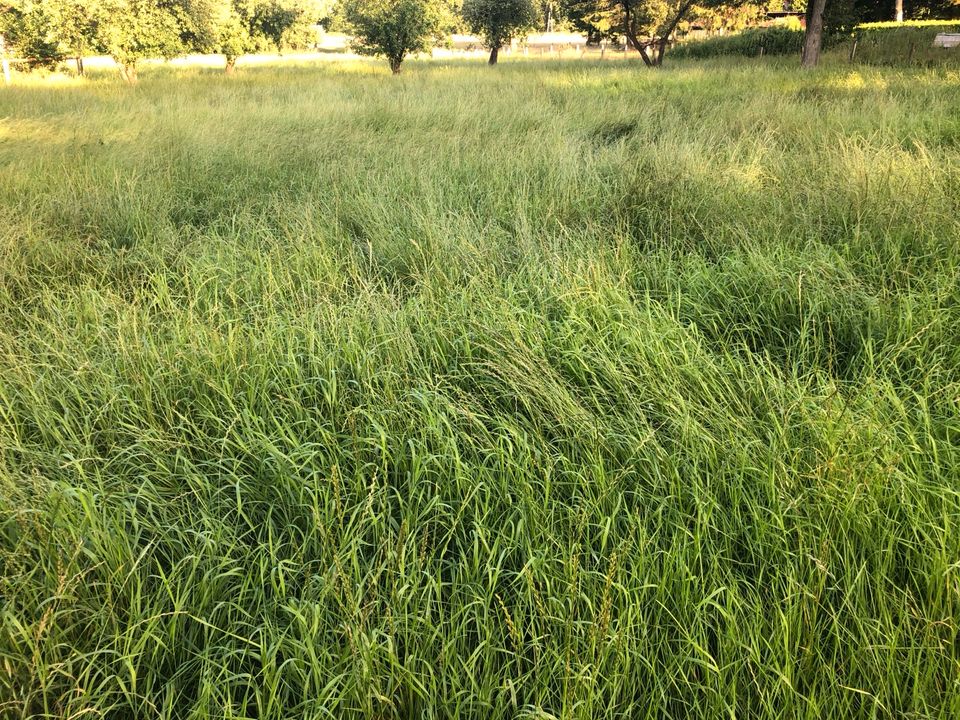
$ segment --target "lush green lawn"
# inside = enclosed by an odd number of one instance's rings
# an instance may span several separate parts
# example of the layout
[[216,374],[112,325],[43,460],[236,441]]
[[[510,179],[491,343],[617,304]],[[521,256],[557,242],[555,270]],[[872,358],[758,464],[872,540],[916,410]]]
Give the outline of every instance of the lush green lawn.
[[619,63],[412,64],[395,80],[381,63],[247,70],[231,80],[206,70],[148,70],[133,90],[112,77],[0,89],[0,716],[110,718],[947,718],[960,716],[960,73],[832,67],[801,76],[793,63],[674,65],[658,73]]

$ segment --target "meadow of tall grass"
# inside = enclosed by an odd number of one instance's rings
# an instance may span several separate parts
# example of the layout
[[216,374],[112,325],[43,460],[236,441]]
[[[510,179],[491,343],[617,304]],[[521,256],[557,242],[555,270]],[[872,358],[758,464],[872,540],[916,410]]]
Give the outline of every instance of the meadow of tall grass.
[[960,72],[831,66],[801,75],[793,61],[680,64],[652,73],[632,63],[411,63],[401,78],[367,62],[246,70],[227,80],[214,70],[148,69],[135,89],[111,77],[26,83],[0,91],[0,717],[17,718],[958,718],[960,701]]

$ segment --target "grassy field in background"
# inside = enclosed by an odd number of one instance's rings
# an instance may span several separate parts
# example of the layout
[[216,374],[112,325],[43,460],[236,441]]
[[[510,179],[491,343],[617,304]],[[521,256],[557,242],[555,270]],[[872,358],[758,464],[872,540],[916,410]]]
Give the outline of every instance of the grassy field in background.
[[228,80],[213,70],[148,68],[135,89],[110,76],[0,87],[0,716],[12,718],[958,718],[960,701],[960,72],[827,67],[804,75],[789,62],[678,64],[654,73],[634,63],[412,63],[395,79],[381,62],[249,69]]

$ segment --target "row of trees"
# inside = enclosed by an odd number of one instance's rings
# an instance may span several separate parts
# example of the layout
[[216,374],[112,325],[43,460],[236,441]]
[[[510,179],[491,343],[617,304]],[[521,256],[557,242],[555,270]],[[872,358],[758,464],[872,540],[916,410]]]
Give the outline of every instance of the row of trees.
[[[585,34],[590,42],[625,37],[628,45],[635,49],[649,66],[660,66],[671,37],[694,22],[712,29],[739,29],[763,16],[767,3],[782,9],[784,0],[342,0],[339,6],[344,10],[345,28],[360,37],[360,51],[385,55],[396,72],[405,52],[415,52],[431,42],[430,34],[438,29],[430,20],[449,16],[451,9],[461,21],[461,27],[481,36],[490,51],[490,64],[496,64],[500,49],[518,35],[533,29],[552,30],[560,21]],[[403,43],[399,27],[425,30],[417,42]],[[416,18],[408,23],[403,18]]]
[[69,57],[75,59],[78,73],[84,74],[83,57],[96,52],[108,53],[119,65],[123,77],[130,82],[136,82],[139,61],[151,57],[172,58],[188,52],[219,53],[226,57],[226,72],[232,72],[238,57],[247,53],[303,44],[313,33],[313,25],[330,10],[330,0],[5,0],[0,0],[0,32],[32,66],[52,66]]
[[455,10],[467,29],[481,36],[490,51],[490,64],[496,64],[500,49],[517,35],[538,26],[549,30],[557,19],[562,19],[595,41],[611,37],[625,37],[627,44],[638,52],[647,66],[661,66],[667,48],[677,32],[695,23],[713,29],[738,29],[761,18],[768,11],[794,10],[805,13],[806,35],[802,62],[805,67],[817,65],[824,32],[851,28],[858,23],[883,19],[903,18],[904,2],[908,3],[910,17],[946,17],[955,12],[960,14],[960,0],[775,0],[341,0],[346,29],[356,34],[361,52],[386,56],[394,72],[398,73],[405,54],[427,48],[441,28],[442,19]]
[[480,34],[490,51],[490,64],[496,64],[500,49],[518,35],[538,26],[549,30],[558,19],[583,32],[593,41],[622,36],[648,66],[659,66],[675,33],[694,22],[712,29],[735,28],[760,17],[768,9],[781,10],[790,7],[806,12],[807,34],[802,63],[807,66],[817,64],[823,31],[861,22],[903,16],[905,1],[910,17],[948,16],[960,0],[802,0],[789,5],[783,0],[0,0],[0,32],[35,64],[54,64],[66,57],[76,58],[78,72],[83,73],[82,57],[93,52],[108,52],[120,66],[123,77],[134,83],[140,59],[151,57],[170,58],[186,52],[222,53],[229,74],[242,54],[305,44],[317,22],[353,34],[358,52],[386,57],[393,72],[398,73],[406,55],[427,49],[443,34],[459,28]]

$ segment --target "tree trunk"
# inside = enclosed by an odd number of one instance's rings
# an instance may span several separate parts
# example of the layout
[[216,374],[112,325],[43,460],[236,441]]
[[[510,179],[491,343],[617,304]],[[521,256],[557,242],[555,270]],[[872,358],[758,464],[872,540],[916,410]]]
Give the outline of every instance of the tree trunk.
[[658,37],[649,41],[641,41],[637,35],[631,16],[631,0],[619,0],[624,12],[624,29],[628,46],[632,45],[639,53],[647,67],[661,67],[665,50],[670,38],[679,24],[686,16],[694,4],[694,0],[683,0],[671,20],[664,26]]
[[224,71],[226,76],[232,76],[234,73],[235,66],[237,59],[236,57],[228,56],[226,58],[226,63]]
[[401,71],[402,58],[390,58],[389,61],[390,68],[393,75],[399,75]]
[[499,46],[494,46],[491,50],[490,56],[489,57],[488,64],[492,66],[497,64],[498,60],[499,50],[500,50]]
[[124,80],[129,84],[135,84],[137,81],[137,67],[135,62],[129,62],[121,64],[121,74]]
[[75,62],[78,76],[84,76],[85,74],[84,66],[83,62],[83,58],[79,56],[75,57]]
[[822,46],[823,26],[823,14],[826,0],[810,0],[807,10],[806,19],[806,25],[801,63],[803,68],[814,68],[818,63]]
[[694,5],[695,0],[684,0],[678,8],[673,18],[670,22],[662,31],[659,40],[659,45],[656,66],[662,65],[663,56],[665,52],[666,47],[681,21],[683,20]]
[[624,32],[626,40],[625,47],[625,55],[627,49],[632,46],[640,55],[647,67],[653,66],[653,62],[648,53],[645,43],[641,42],[637,36],[631,20],[631,7],[629,2],[623,2],[622,4],[624,11]]
[[895,5],[896,20],[898,23],[902,23],[904,19],[903,4],[903,0],[896,0]]
[[658,41],[656,53],[654,60],[654,67],[662,67],[663,59],[668,40],[668,37],[663,37]]

